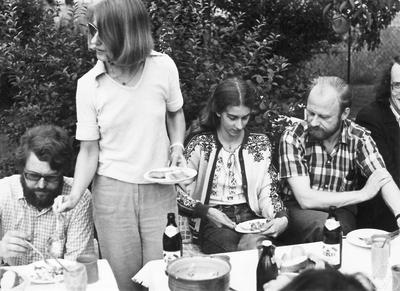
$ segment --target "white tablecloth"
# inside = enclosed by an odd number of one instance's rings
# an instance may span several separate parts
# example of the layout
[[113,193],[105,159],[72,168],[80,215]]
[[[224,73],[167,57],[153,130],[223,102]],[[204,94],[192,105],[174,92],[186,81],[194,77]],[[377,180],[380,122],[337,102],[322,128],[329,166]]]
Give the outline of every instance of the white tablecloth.
[[[98,281],[87,285],[87,291],[98,291],[102,290],[113,291],[117,291],[119,290],[113,273],[107,260],[103,259],[98,261],[99,277]],[[62,282],[54,284],[34,284],[32,283],[27,287],[25,291],[64,291],[65,288]],[[25,275],[29,277],[29,266],[13,266],[9,268],[14,270],[19,273]]]
[[[256,250],[245,251],[228,253],[232,267],[230,275],[230,286],[239,291],[249,291],[256,290],[256,268],[258,260],[258,255]],[[358,272],[362,272],[371,278],[371,260],[370,249],[356,246],[344,240],[343,242],[342,263],[341,271],[350,274]],[[165,273],[165,263],[161,260],[155,260],[147,263],[132,279],[136,282],[148,287],[150,291],[169,291],[168,284],[168,279]],[[390,265],[400,264],[400,237],[397,238],[391,242],[391,248]],[[308,252],[320,257],[322,244],[320,241],[315,243],[305,244],[300,245]],[[277,247],[275,253],[277,257],[281,257],[284,253],[289,252],[292,246]],[[391,276],[389,270],[389,276],[383,286],[376,286],[381,290],[391,290]]]

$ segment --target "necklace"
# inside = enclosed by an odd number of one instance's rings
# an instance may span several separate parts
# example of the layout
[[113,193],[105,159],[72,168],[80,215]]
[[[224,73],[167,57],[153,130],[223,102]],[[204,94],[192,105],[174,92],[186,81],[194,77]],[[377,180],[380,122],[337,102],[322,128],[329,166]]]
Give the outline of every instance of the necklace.
[[223,140],[222,136],[223,135],[218,132],[217,134],[220,142],[225,150],[231,153],[236,151],[241,145],[242,143],[243,137],[240,137],[239,140],[236,140],[232,142],[227,142],[224,140]]
[[143,62],[141,62],[136,69],[131,72],[128,71],[128,78],[120,78],[125,76],[123,72],[118,75],[115,72],[113,66],[111,66],[111,69],[112,75],[109,75],[116,81],[124,86],[128,85],[137,75],[138,73],[141,69],[143,65]]

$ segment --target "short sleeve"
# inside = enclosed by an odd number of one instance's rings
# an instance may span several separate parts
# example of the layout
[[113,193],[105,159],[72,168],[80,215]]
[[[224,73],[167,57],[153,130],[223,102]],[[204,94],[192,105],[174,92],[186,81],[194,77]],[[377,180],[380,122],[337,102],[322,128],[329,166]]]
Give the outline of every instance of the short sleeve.
[[304,155],[305,151],[301,141],[299,137],[295,134],[295,130],[291,127],[285,131],[281,138],[279,146],[279,170],[280,178],[284,178],[300,176],[308,176],[308,169],[307,165],[303,160]]
[[174,112],[182,108],[183,104],[183,99],[180,87],[179,76],[178,70],[175,63],[174,62],[169,56],[167,56],[168,60],[167,64],[168,72],[168,77],[169,75],[168,82],[169,85],[168,90],[168,94],[166,102],[167,106],[167,110],[170,112]]
[[97,115],[94,102],[95,85],[94,87],[95,80],[91,80],[87,78],[83,79],[83,78],[78,81],[76,97],[77,124],[76,137],[77,140],[98,140],[100,136],[99,132],[99,128],[97,122]]
[[385,164],[383,159],[375,143],[370,134],[366,133],[362,137],[358,142],[357,147],[357,164],[359,165],[361,172],[364,176],[368,178],[374,171],[378,169],[385,168]]

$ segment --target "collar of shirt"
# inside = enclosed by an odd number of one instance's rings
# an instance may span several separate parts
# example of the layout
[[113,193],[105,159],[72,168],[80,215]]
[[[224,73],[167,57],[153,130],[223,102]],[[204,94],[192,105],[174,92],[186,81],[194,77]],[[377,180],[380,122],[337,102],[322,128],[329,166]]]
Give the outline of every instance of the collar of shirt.
[[[350,144],[350,140],[354,139],[353,138],[352,133],[351,135],[350,120],[347,119],[343,121],[341,127],[341,131],[337,144],[341,143],[346,144]],[[309,141],[315,142],[316,143],[320,143],[321,141],[314,139],[308,135],[307,136]],[[307,131],[308,125],[306,123],[305,128],[306,133]]]
[[15,194],[18,201],[24,205],[24,206],[33,208],[37,213],[38,211],[38,215],[41,215],[48,212],[48,211],[52,210],[52,206],[47,208],[45,208],[39,211],[38,209],[30,205],[29,205],[24,196],[23,192],[23,188],[20,182],[12,185],[13,189],[13,191]]

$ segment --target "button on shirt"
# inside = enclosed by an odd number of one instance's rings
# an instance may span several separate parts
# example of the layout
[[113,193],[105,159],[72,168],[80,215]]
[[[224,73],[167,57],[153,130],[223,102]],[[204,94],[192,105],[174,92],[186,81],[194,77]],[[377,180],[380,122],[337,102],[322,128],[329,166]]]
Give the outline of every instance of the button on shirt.
[[[296,124],[286,130],[281,139],[279,150],[280,178],[286,178],[300,176],[309,176],[312,189],[334,192],[339,192],[355,190],[357,185],[356,181],[357,173],[361,173],[364,177],[369,177],[373,171],[385,167],[384,162],[378,151],[375,143],[371,137],[368,131],[348,119],[343,122],[342,130],[338,142],[331,153],[328,153],[321,142],[310,137],[307,131],[307,123],[304,121]],[[287,182],[284,180],[284,200],[291,200],[292,192]]]
[[[93,227],[91,193],[87,190],[83,195],[75,208],[65,213],[63,218],[53,212],[52,208],[46,208],[40,211],[28,204],[23,195],[23,189],[20,182],[20,175],[14,175],[0,180],[0,203],[1,235],[2,239],[7,231],[16,230],[29,234],[31,238],[30,242],[44,254],[48,238],[52,238],[57,240],[54,250],[57,257],[73,260],[82,253],[93,253],[94,249],[93,242]],[[15,257],[2,259],[11,265],[25,265],[42,259],[42,257],[30,248],[27,253],[20,257]],[[64,183],[62,195],[69,195],[72,184],[72,179],[64,176]]]

